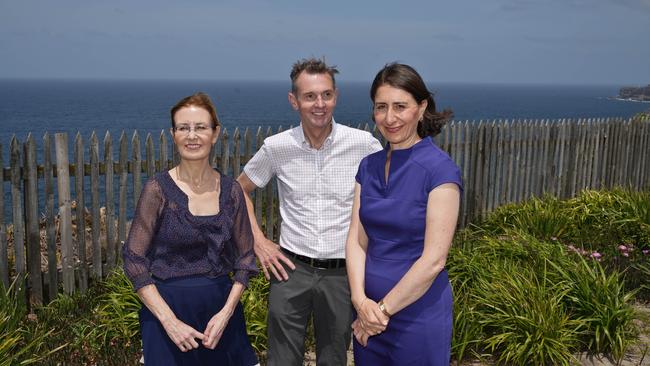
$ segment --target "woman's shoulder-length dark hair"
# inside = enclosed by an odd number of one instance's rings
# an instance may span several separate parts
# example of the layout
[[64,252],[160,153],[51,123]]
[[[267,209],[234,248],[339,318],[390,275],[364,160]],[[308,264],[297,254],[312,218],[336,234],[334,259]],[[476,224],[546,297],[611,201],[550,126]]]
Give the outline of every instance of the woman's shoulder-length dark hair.
[[433,137],[440,133],[441,129],[451,118],[453,114],[451,110],[446,109],[441,112],[437,112],[432,93],[427,88],[423,80],[416,70],[409,65],[397,63],[389,63],[380,70],[375,77],[370,90],[370,96],[374,104],[377,89],[381,86],[388,85],[405,91],[413,96],[417,103],[427,100],[428,104],[421,121],[419,121],[417,131],[419,136],[422,138],[429,136]]

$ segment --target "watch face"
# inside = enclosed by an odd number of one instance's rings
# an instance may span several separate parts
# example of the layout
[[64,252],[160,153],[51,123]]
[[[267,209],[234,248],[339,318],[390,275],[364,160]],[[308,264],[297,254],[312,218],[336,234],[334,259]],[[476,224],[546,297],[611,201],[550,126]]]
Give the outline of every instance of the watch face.
[[382,299],[378,304],[379,310],[386,315],[386,316],[391,317],[391,314],[386,310],[385,305]]

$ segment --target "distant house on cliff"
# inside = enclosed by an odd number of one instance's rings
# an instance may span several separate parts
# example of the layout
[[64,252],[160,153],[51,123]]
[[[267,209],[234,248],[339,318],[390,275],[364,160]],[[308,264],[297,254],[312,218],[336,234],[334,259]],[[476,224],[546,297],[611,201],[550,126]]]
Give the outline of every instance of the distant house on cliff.
[[618,98],[637,101],[650,101],[650,84],[644,87],[624,87],[620,88]]

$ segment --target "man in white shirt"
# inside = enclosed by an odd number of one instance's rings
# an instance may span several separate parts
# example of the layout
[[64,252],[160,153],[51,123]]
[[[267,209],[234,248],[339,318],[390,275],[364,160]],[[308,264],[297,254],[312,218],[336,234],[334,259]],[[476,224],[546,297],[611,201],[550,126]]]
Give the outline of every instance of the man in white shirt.
[[[267,279],[271,280],[269,300],[268,329],[268,365],[301,366],[304,358],[304,340],[308,322],[313,314],[318,365],[345,365],[347,348],[350,342],[350,326],[353,314],[345,265],[345,244],[350,218],[356,172],[362,158],[382,148],[380,144],[370,133],[335,123],[332,117],[338,94],[334,76],[338,71],[321,60],[313,58],[297,61],[291,70],[292,89],[288,96],[291,106],[300,114],[300,126],[266,138],[263,145],[245,167],[238,180],[244,190],[255,241],[255,251]],[[266,238],[257,224],[249,194],[257,188],[265,186],[275,176],[277,180],[282,223],[279,245]]]

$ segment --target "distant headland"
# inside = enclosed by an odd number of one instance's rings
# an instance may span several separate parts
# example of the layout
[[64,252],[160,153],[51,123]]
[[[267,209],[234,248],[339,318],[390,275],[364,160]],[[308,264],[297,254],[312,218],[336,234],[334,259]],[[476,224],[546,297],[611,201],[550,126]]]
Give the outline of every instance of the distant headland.
[[650,84],[644,87],[624,87],[620,88],[619,93],[616,99],[634,101],[646,102],[650,102]]

